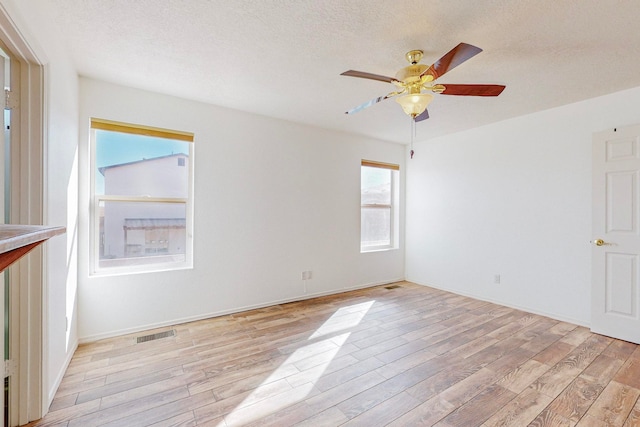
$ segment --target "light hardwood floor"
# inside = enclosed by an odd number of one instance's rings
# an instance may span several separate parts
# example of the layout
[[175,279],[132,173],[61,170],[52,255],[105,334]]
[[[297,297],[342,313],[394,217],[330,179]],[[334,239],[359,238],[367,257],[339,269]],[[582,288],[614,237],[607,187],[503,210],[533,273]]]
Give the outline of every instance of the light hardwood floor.
[[382,286],[158,329],[147,333],[176,329],[176,336],[138,344],[135,338],[143,334],[130,335],[79,346],[46,418],[29,426],[247,426],[421,426],[640,426],[640,350],[637,345],[590,333],[587,328],[401,281],[394,290]]

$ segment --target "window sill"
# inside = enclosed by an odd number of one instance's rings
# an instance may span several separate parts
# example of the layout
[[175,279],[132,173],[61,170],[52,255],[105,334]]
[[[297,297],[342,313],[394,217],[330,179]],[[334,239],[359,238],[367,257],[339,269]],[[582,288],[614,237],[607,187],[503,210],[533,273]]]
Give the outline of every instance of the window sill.
[[169,272],[173,271],[188,270],[193,269],[193,263],[183,262],[185,263],[179,263],[163,265],[159,264],[155,265],[149,265],[137,267],[114,268],[110,269],[101,269],[90,273],[89,278],[97,278],[117,276],[135,275],[137,274]]
[[382,252],[393,251],[399,249],[396,247],[382,247],[380,248],[361,248],[361,254],[367,253],[378,252]]

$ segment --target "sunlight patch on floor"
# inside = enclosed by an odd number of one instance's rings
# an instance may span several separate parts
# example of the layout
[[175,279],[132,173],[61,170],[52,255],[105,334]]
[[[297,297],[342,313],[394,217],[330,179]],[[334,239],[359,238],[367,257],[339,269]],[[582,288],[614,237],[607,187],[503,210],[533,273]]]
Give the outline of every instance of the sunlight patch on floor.
[[341,331],[358,325],[376,301],[372,300],[367,302],[340,308],[321,326],[309,337],[309,340]]
[[[314,390],[314,385],[321,377],[348,339],[351,333],[345,331],[359,324],[376,301],[372,300],[367,302],[340,308],[316,330],[310,336],[308,340],[313,342],[298,348],[231,412],[225,416],[223,421],[219,422],[217,427],[228,427],[240,425],[259,420],[307,398]],[[301,372],[295,367],[296,363],[309,358],[318,356],[320,362],[312,368],[313,375],[302,384],[294,387],[287,381],[287,377]]]

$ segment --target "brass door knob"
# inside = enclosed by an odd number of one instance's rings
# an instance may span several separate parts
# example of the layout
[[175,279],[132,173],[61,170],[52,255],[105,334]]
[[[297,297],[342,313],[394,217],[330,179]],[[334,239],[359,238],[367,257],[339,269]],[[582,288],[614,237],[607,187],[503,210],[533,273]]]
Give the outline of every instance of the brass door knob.
[[593,243],[597,246],[601,246],[605,245],[605,241],[602,239],[597,239],[591,242]]

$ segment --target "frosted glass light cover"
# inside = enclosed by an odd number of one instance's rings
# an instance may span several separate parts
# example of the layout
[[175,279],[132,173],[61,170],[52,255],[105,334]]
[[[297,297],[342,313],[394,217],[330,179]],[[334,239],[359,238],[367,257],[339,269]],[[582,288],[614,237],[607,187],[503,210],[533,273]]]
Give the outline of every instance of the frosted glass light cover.
[[410,94],[406,95],[396,98],[396,101],[400,104],[403,109],[405,113],[413,117],[417,116],[424,112],[428,105],[433,99],[433,95],[425,93],[417,93],[415,94]]

